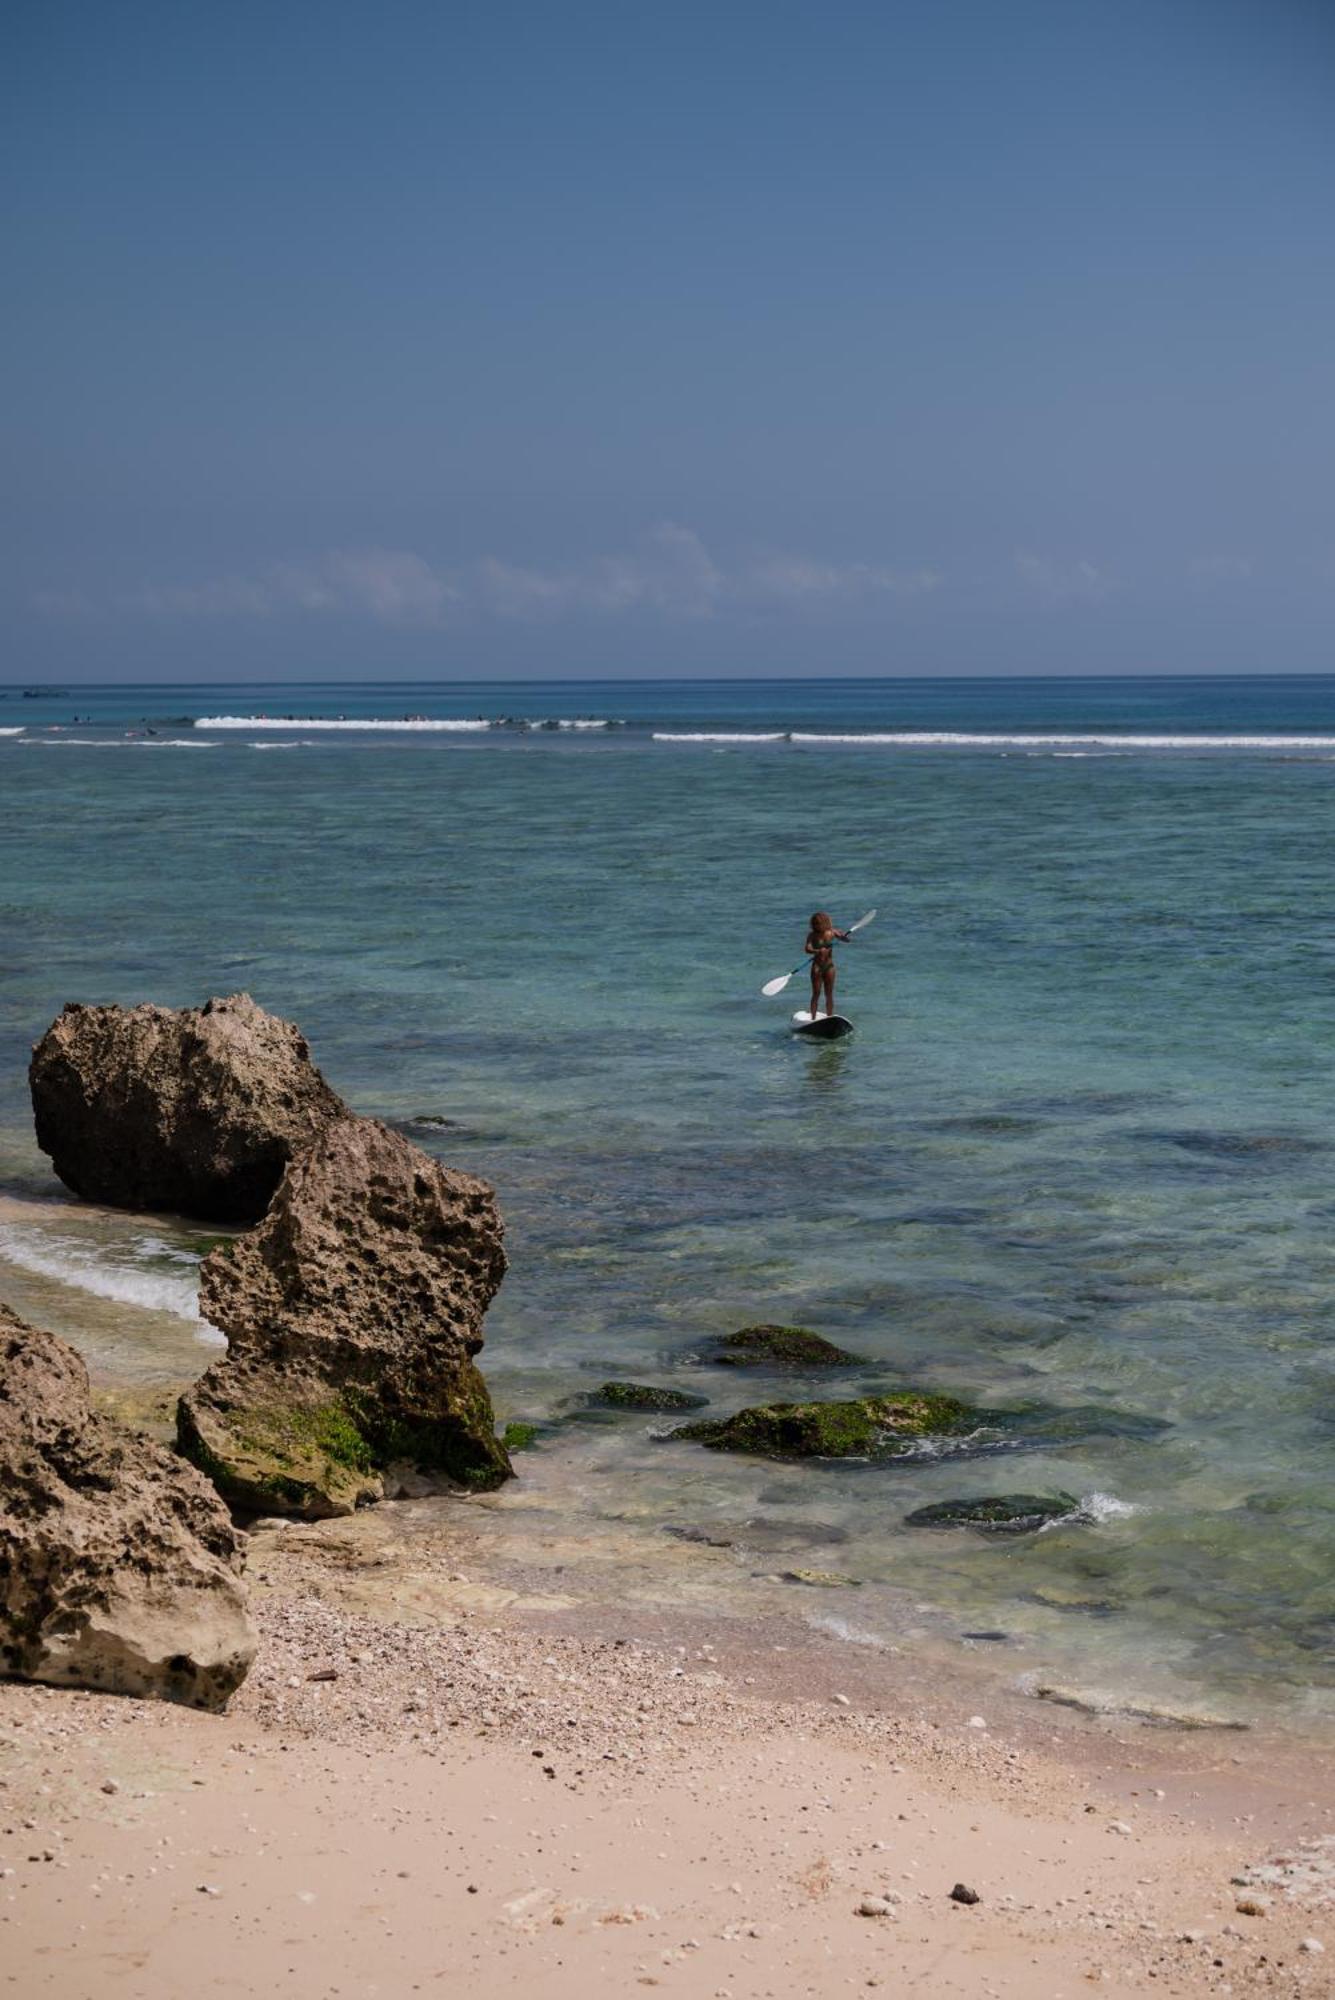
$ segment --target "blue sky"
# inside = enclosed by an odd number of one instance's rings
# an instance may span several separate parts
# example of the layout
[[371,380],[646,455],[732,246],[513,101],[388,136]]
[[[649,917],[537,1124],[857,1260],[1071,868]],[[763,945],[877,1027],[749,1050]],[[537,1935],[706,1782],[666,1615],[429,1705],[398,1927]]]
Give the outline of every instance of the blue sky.
[[1328,670],[1335,608],[1335,14],[1318,0],[736,0],[229,4],[14,0],[0,101],[7,213],[1,679]]

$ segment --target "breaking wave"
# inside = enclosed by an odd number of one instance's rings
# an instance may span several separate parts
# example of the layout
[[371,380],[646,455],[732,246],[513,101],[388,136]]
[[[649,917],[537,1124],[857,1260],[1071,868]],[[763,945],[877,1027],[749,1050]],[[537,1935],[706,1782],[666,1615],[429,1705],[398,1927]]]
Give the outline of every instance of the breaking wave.
[[[224,1345],[224,1336],[201,1317],[198,1305],[198,1258],[153,1236],[140,1237],[123,1261],[109,1252],[92,1249],[84,1239],[44,1229],[30,1229],[0,1224],[0,1256],[18,1268],[110,1301],[171,1315],[192,1325],[203,1341]],[[163,1270],[162,1264],[177,1264],[177,1270]]]
[[621,727],[618,722],[606,717],[534,718],[515,716],[499,718],[431,718],[415,716],[387,718],[269,716],[261,714],[245,716],[220,715],[195,718],[195,729],[230,730],[281,730],[414,733],[479,733],[493,730],[536,731],[594,731]]
[[1165,751],[1293,750],[1335,752],[1335,736],[1180,734],[1176,735],[1001,732],[911,731],[836,733],[793,730],[772,732],[653,731],[655,742],[684,744],[717,743],[788,743],[797,745],[870,747],[1018,749],[1075,753],[1094,751],[1112,752],[1140,750]]

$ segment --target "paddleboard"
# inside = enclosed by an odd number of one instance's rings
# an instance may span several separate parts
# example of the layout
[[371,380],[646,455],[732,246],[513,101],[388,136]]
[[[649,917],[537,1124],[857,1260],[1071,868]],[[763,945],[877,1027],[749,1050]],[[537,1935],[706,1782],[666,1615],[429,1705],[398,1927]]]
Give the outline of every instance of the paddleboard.
[[840,1015],[823,1015],[813,1018],[807,1010],[801,1010],[792,1015],[792,1033],[811,1039],[838,1039],[853,1032],[853,1023],[847,1017]]

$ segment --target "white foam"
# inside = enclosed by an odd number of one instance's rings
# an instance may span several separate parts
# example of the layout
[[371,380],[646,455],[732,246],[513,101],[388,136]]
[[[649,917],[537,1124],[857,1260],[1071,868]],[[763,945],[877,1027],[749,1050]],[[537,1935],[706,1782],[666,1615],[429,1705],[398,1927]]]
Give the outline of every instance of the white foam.
[[897,732],[846,734],[792,732],[791,740],[796,743],[906,746],[911,747],[1011,747],[1039,749],[1171,750],[1176,749],[1268,749],[1291,748],[1335,750],[1335,737],[1263,735],[1225,736],[1202,734],[1159,735],[1137,734],[933,732]]
[[36,747],[90,747],[116,749],[171,749],[204,750],[221,746],[213,742],[182,738],[102,737],[95,739],[80,738],[62,734],[24,738],[25,745]]
[[1094,1522],[1118,1520],[1141,1513],[1144,1509],[1134,1503],[1124,1501],[1114,1495],[1100,1491],[1095,1491],[1081,1497],[1078,1513],[1081,1517]]
[[926,731],[870,732],[653,732],[653,741],[672,743],[758,743],[787,742],[798,745],[825,746],[936,748],[1000,748],[1066,752],[1149,750],[1286,750],[1335,751],[1335,737],[1323,736],[1182,734],[1178,735],[1030,733]]
[[494,725],[486,719],[360,718],[269,717],[264,715],[232,716],[198,717],[193,725],[197,729],[234,730],[246,729],[287,730],[429,732],[475,732],[489,730]]
[[8,737],[22,735],[24,726],[19,726],[10,726],[0,727],[0,736],[4,736]]
[[883,1637],[834,1614],[808,1614],[803,1621],[812,1628],[823,1632],[843,1642],[888,1651],[896,1651]]
[[81,1238],[48,1230],[0,1225],[0,1257],[21,1269],[111,1301],[171,1315],[194,1326],[200,1339],[211,1344],[225,1344],[224,1336],[200,1316],[198,1305],[198,1258],[152,1237],[139,1238],[129,1255],[174,1262],[188,1268],[179,1274],[155,1269],[147,1263],[117,1261],[114,1253],[96,1250]]
[[246,716],[206,716],[195,719],[194,728],[222,730],[258,729],[272,731],[299,729],[324,731],[413,733],[473,733],[508,729],[531,730],[595,731],[611,729],[614,725],[611,718],[586,717],[558,718],[508,716],[497,718],[437,718],[415,717],[387,718],[267,716],[261,714]]

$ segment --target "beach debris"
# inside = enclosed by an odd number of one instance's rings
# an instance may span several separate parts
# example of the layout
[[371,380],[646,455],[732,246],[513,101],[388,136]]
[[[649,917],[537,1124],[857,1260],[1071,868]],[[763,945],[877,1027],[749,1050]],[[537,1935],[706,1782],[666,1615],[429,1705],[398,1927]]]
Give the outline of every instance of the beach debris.
[[943,1501],[916,1509],[905,1517],[905,1525],[911,1527],[943,1528],[966,1527],[985,1533],[1009,1535],[1033,1532],[1053,1522],[1077,1514],[1080,1502],[1071,1495],[1060,1493],[1052,1495],[1012,1494]]
[[[0,1306],[0,1670],[11,1676],[221,1709],[246,1675],[257,1647],[240,1578],[242,1540],[209,1483],[174,1454],[91,1409],[86,1365],[70,1346]],[[114,1794],[119,1782],[108,1778],[102,1789]]]
[[1298,1949],[1302,1954],[1323,1954],[1326,1948],[1321,1940],[1313,1936],[1304,1938],[1299,1942]]
[[1245,1889],[1263,1888],[1280,1892],[1287,1901],[1325,1907],[1335,1906],[1335,1833],[1305,1839],[1266,1861],[1250,1865],[1232,1880],[1234,1886]]
[[729,1548],[735,1546],[735,1537],[728,1532],[709,1526],[691,1524],[665,1523],[661,1531],[677,1540],[717,1548]]
[[978,1904],[981,1899],[979,1892],[964,1883],[957,1882],[949,1893],[949,1899],[958,1904],[969,1906]]
[[831,1588],[861,1588],[861,1580],[844,1573],[807,1568],[795,1568],[780,1572],[780,1581],[812,1587]]
[[68,1004],[34,1048],[29,1073],[37,1139],[63,1182],[84,1199],[135,1209],[166,1209],[222,1223],[253,1223],[263,1216],[289,1160],[346,1108],[311,1061],[307,1043],[295,1025],[266,1013],[245,993],[178,1010],[146,1003],[132,1008]]
[[896,1912],[889,1899],[881,1895],[864,1895],[857,1905],[856,1914],[868,1918],[894,1918]]
[[474,1492],[494,1488],[511,1475],[510,1459],[496,1431],[489,1395],[473,1359],[483,1342],[483,1317],[505,1273],[502,1223],[488,1183],[445,1168],[379,1121],[350,1115],[334,1120],[290,1166],[261,1225],[210,1253],[201,1267],[201,1312],[227,1335],[230,1349],[181,1399],[177,1410],[179,1443],[233,1504],[246,1511],[314,1519],[343,1515],[396,1489],[396,1478],[423,1474]]
[[696,1351],[696,1359],[712,1365],[739,1368],[776,1368],[789,1371],[865,1366],[863,1358],[841,1349],[822,1336],[804,1327],[765,1323],[746,1327],[709,1341]]
[[1271,1899],[1266,1896],[1250,1894],[1239,1897],[1235,1902],[1235,1909],[1238,1914],[1255,1918],[1260,1918],[1267,1915],[1271,1907]]

